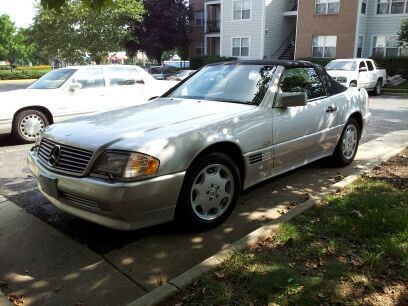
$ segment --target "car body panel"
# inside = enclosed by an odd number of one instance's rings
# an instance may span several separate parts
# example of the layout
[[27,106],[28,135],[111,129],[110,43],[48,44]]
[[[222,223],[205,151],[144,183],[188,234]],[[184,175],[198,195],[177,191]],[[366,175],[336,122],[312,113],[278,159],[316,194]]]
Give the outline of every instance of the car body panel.
[[[283,109],[274,107],[276,96],[280,92],[279,83],[286,68],[278,66],[262,101],[258,106],[205,100],[170,98],[163,97],[148,104],[78,118],[45,128],[44,137],[57,143],[90,150],[94,152],[86,170],[80,177],[62,174],[36,158],[35,152],[30,153],[29,160],[30,167],[37,177],[41,175],[50,176],[68,183],[61,188],[76,196],[98,201],[104,202],[97,191],[100,186],[113,186],[118,183],[105,178],[96,178],[92,176],[92,169],[101,155],[107,151],[138,152],[153,156],[161,162],[156,177],[141,180],[146,184],[144,192],[152,196],[157,192],[160,196],[160,204],[154,205],[153,210],[166,210],[166,219],[162,216],[155,221],[149,217],[147,223],[152,224],[163,222],[174,215],[177,196],[173,194],[167,199],[162,196],[155,184],[160,177],[164,180],[176,174],[180,181],[171,183],[177,195],[182,183],[182,178],[193,162],[203,151],[220,144],[232,146],[239,151],[244,164],[243,189],[247,189],[255,184],[323,157],[333,154],[347,120],[354,114],[362,117],[363,129],[370,116],[368,109],[368,95],[364,89],[350,88],[336,94],[329,94],[325,97],[308,101],[307,106],[299,106]],[[146,210],[146,203],[140,203],[135,199],[135,213],[128,213],[132,218],[104,216],[103,220],[88,213],[82,214],[76,210],[69,212],[94,222],[121,229],[136,228],[142,227],[139,216]],[[123,183],[123,190],[116,192],[107,187],[111,193],[99,192],[108,198],[107,205],[120,206],[129,207],[126,198],[121,198],[128,183],[131,189],[135,182]],[[52,202],[68,212],[69,203],[54,197]],[[328,107],[336,108],[335,112],[327,112]],[[120,226],[113,221],[120,220]],[[151,201],[145,198],[141,201]]]

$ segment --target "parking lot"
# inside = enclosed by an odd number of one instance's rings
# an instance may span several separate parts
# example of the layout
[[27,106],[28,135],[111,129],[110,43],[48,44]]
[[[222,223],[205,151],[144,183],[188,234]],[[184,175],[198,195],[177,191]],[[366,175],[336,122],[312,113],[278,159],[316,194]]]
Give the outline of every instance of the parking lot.
[[[0,194],[39,220],[47,227],[52,227],[63,233],[66,241],[76,241],[85,249],[99,255],[107,263],[141,290],[129,296],[129,299],[148,291],[183,272],[204,259],[247,234],[261,225],[279,217],[282,212],[302,202],[311,196],[323,191],[335,182],[350,174],[355,167],[354,163],[345,168],[333,168],[327,161],[323,160],[260,184],[243,193],[233,214],[224,224],[210,231],[199,233],[184,233],[170,223],[132,232],[121,232],[108,229],[71,216],[52,206],[38,191],[35,183],[25,163],[26,155],[31,145],[18,145],[9,137],[1,137],[0,142]],[[408,130],[408,98],[404,97],[381,96],[371,98],[370,106],[372,114],[371,122],[363,142],[369,141],[393,131]],[[19,84],[0,84],[0,91],[26,86]],[[0,279],[6,275],[7,267],[0,271]],[[51,295],[58,295],[58,291],[53,291]]]

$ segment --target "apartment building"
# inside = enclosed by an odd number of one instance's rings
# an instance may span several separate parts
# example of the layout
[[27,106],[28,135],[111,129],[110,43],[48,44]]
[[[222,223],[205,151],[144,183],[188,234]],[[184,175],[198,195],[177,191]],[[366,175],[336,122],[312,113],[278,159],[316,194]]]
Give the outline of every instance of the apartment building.
[[205,55],[204,42],[204,25],[205,21],[204,8],[204,0],[190,0],[189,2],[190,10],[192,11],[193,17],[190,37],[190,41],[189,56],[192,57],[198,56]]
[[408,0],[299,0],[295,58],[326,57],[346,58],[378,56],[404,56],[408,55],[407,49],[398,46],[398,33],[402,19],[408,18]]
[[[296,30],[296,13],[290,12],[296,4],[295,0],[289,1],[292,5],[288,5],[288,0],[205,0],[201,9],[197,0],[190,1],[191,7],[195,9],[194,14],[195,18],[193,24],[193,29],[200,23],[199,18],[203,12],[204,19],[203,34],[202,41],[203,39],[204,54],[211,55],[232,56],[245,59],[276,58],[280,56],[294,38]],[[192,50],[198,41],[192,39]],[[195,54],[191,49],[191,54]]]
[[204,54],[211,55],[232,56],[242,59],[280,58],[293,59],[317,57],[342,58],[380,56],[408,56],[408,49],[398,46],[397,35],[402,20],[408,17],[408,0],[189,0],[194,12],[194,32],[200,34],[193,38],[191,56]]

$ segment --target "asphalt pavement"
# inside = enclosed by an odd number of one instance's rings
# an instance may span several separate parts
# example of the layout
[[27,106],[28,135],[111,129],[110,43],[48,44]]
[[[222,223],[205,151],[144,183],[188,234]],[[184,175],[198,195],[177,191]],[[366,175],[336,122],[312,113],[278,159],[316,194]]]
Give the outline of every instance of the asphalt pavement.
[[[30,145],[18,145],[9,137],[0,137],[0,194],[17,205],[43,223],[62,233],[69,239],[74,241],[88,250],[97,254],[146,291],[151,290],[166,280],[175,276],[263,224],[275,219],[280,215],[280,211],[303,201],[311,195],[323,191],[340,178],[352,173],[354,165],[344,168],[332,168],[325,159],[260,184],[243,193],[233,215],[220,227],[204,233],[189,233],[181,232],[171,224],[166,224],[130,232],[117,232],[71,216],[59,210],[52,205],[39,193],[25,161]],[[373,115],[363,143],[393,131],[408,130],[408,97],[382,96],[380,97],[371,97],[370,108]]]

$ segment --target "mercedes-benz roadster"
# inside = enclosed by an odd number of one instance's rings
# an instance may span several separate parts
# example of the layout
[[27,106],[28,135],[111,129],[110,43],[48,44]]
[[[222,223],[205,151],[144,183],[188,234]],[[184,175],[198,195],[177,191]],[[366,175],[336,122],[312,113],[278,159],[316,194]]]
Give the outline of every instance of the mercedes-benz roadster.
[[359,142],[370,117],[367,92],[363,89],[345,88],[330,77],[322,67],[303,61],[253,60],[208,65],[176,86],[159,98],[146,104],[79,118],[46,127],[28,156],[28,164],[38,181],[39,189],[54,205],[71,214],[115,229],[130,230],[174,220],[188,226],[206,228],[219,224],[231,214],[241,191],[264,180],[322,158],[330,157],[333,163],[344,166],[352,162],[356,154]]

